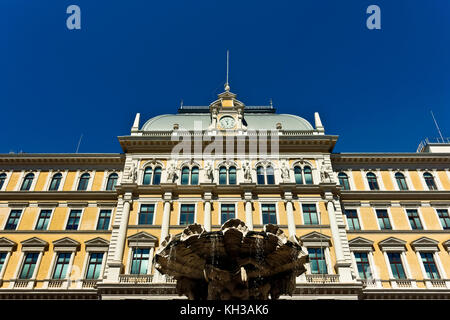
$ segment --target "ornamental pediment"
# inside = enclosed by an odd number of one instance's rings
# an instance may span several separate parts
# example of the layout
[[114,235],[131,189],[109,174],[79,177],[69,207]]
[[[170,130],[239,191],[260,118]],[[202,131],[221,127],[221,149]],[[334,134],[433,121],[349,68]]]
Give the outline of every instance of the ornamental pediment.
[[128,245],[131,247],[146,247],[144,246],[150,247],[154,247],[156,242],[159,240],[154,236],[144,231],[143,231],[129,237],[128,238]]
[[53,241],[53,246],[56,247],[76,247],[80,246],[80,244],[79,242],[68,237],[64,237],[64,238],[57,240]]
[[109,241],[106,240],[100,237],[97,237],[90,240],[86,241],[85,242],[85,246],[88,247],[94,246],[97,247],[109,247]]
[[301,242],[306,246],[318,246],[316,245],[330,246],[331,244],[331,239],[330,237],[315,231],[301,237],[300,238]]
[[411,243],[411,247],[415,250],[419,249],[426,250],[437,250],[439,242],[435,240],[431,239],[427,237],[422,237],[412,242]]
[[21,242],[22,247],[44,247],[48,246],[48,242],[36,237],[32,237],[32,238],[25,240]]
[[358,237],[353,239],[348,242],[351,249],[356,249],[358,248],[363,249],[368,249],[372,250],[374,242],[368,239],[362,238],[363,237]]
[[16,246],[17,244],[15,242],[4,237],[3,237],[1,238],[0,239],[0,248],[8,248],[10,250]]
[[382,249],[402,250],[405,250],[406,242],[406,241],[394,237],[390,237],[378,243],[378,246]]

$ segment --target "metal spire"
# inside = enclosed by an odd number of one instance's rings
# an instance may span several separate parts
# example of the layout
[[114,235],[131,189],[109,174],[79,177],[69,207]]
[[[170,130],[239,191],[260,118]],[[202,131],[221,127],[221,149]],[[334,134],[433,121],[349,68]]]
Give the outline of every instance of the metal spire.
[[439,127],[437,122],[431,109],[430,111],[434,121],[439,134],[441,138],[442,142],[444,142],[444,139]]
[[228,83],[229,79],[229,50],[227,50],[227,65],[226,80],[225,89],[227,92],[230,90],[229,81]]

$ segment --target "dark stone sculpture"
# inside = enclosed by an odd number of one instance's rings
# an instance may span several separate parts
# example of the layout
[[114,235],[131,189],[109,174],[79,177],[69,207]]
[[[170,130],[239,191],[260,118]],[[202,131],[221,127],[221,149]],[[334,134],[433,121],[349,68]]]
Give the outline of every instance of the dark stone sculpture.
[[179,295],[185,295],[191,300],[261,300],[276,299],[285,294],[292,295],[295,288],[295,278],[306,271],[304,264],[308,262],[308,256],[301,248],[296,238],[287,238],[278,226],[270,224],[264,226],[264,231],[250,231],[240,219],[232,219],[224,223],[220,231],[206,232],[200,224],[189,225],[181,234],[174,236],[169,236],[164,240],[154,258],[155,268],[161,273],[174,277],[177,281],[176,289]]

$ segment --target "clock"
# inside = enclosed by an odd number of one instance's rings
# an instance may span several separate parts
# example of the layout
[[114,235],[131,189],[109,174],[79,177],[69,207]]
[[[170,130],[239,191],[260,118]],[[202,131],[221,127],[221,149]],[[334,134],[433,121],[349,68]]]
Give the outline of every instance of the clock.
[[229,116],[224,116],[220,118],[219,122],[222,128],[226,129],[230,129],[234,127],[235,125],[235,119],[233,117]]

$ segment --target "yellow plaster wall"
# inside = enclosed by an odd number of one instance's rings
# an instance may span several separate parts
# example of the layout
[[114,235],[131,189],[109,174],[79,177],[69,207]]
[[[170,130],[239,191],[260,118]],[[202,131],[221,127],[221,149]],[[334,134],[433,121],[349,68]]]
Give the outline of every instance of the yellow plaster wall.
[[365,188],[362,175],[360,171],[352,171],[352,173],[354,184],[357,190],[365,190]]
[[76,172],[74,171],[69,171],[67,174],[64,184],[63,189],[63,191],[71,191],[73,186],[76,174]]
[[448,173],[444,171],[438,171],[437,174],[441,183],[442,187],[446,190],[450,190],[450,180],[448,176]]
[[45,184],[47,180],[49,173],[48,171],[41,171],[37,179],[38,179],[35,186],[35,191],[44,191]]
[[94,178],[91,190],[94,191],[100,191],[102,187],[104,176],[105,178],[105,172],[103,171],[96,171],[93,180]]
[[409,170],[410,179],[411,179],[413,186],[415,190],[424,190],[423,186],[421,182],[421,179],[417,171],[415,170]]
[[389,191],[395,190],[394,187],[392,179],[390,173],[387,171],[380,171],[381,173],[381,178],[382,178],[385,189]]
[[13,191],[19,182],[19,179],[21,175],[21,172],[13,172],[11,176],[7,186],[6,187],[6,191]]

